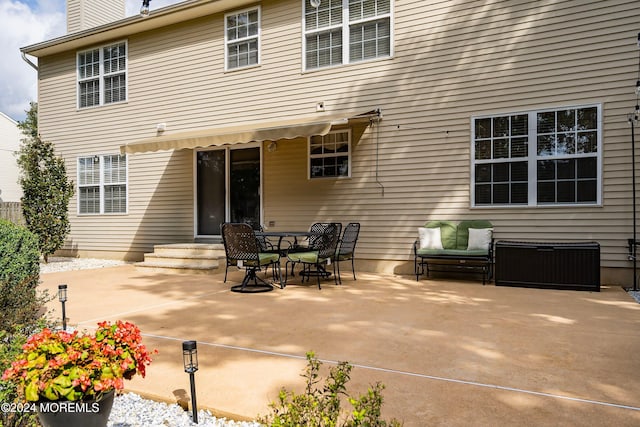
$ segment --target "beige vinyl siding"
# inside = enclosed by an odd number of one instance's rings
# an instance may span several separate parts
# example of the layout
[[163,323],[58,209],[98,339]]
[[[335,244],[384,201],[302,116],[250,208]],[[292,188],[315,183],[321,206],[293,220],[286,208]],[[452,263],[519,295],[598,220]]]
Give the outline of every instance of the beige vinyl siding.
[[67,0],[67,29],[68,33],[85,30],[125,18],[125,0]]
[[[635,1],[505,1],[461,2],[426,0],[394,0],[394,57],[305,72],[302,66],[301,0],[262,0],[261,66],[224,72],[223,14],[203,17],[157,31],[128,36],[128,103],[78,111],[76,107],[75,52],[41,59],[41,132],[66,155],[70,176],[75,180],[75,158],[80,155],[116,152],[120,144],[154,136],[156,123],[167,123],[167,133],[315,113],[316,102],[323,101],[328,112],[380,107],[385,118],[353,141],[351,179],[307,180],[307,148],[305,140],[281,141],[273,154],[263,150],[263,203],[265,223],[276,221],[276,228],[303,229],[318,220],[359,221],[362,225],[357,258],[388,261],[410,270],[411,246],[417,235],[416,227],[431,219],[488,219],[494,223],[496,239],[531,240],[597,240],[602,246],[602,266],[609,268],[631,267],[626,255],[626,239],[631,237],[630,129],[625,117],[635,105],[634,87],[638,60],[637,35],[640,12]],[[470,208],[471,116],[521,112],[600,103],[603,115],[602,139],[603,189],[602,206]],[[77,217],[74,196],[70,247],[79,242],[96,250],[150,251],[150,244],[193,239],[193,151],[185,151],[129,155],[129,214],[118,216]],[[95,227],[110,224],[109,232],[95,238]]]

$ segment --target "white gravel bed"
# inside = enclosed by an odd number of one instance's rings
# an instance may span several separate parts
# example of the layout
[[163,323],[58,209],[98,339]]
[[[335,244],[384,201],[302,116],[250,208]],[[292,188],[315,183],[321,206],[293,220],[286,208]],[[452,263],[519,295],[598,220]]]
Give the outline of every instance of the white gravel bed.
[[115,266],[125,264],[127,262],[116,260],[111,260],[87,258],[50,257],[48,263],[40,262],[40,272],[41,274],[65,271],[88,269],[92,269]]
[[145,399],[135,393],[127,393],[114,398],[114,403],[107,426],[112,427],[190,427],[194,426],[215,427],[260,427],[260,423],[252,422],[241,422],[214,417],[208,410],[198,410],[198,424],[193,423],[191,419],[191,412],[184,411],[179,405],[153,401]]

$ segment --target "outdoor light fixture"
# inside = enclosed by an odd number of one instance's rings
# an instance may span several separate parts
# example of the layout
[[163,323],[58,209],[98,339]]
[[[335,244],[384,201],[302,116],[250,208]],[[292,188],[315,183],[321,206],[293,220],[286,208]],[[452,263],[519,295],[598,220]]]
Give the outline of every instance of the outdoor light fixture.
[[149,5],[151,0],[143,0],[142,3],[142,5],[140,9],[140,15],[143,17],[148,17],[150,12],[150,7]]
[[310,0],[310,5],[315,8],[318,8],[320,5],[321,4],[321,0]]
[[67,285],[65,284],[60,284],[58,287],[58,296],[60,303],[61,301],[62,309],[62,320],[63,330],[67,331],[66,330],[66,317],[65,304],[67,300]]
[[197,424],[198,423],[197,412],[195,382],[194,373],[198,370],[197,347],[196,341],[185,341],[182,343],[183,353],[183,363],[185,372],[189,374],[190,378],[190,382],[192,406],[192,421]]

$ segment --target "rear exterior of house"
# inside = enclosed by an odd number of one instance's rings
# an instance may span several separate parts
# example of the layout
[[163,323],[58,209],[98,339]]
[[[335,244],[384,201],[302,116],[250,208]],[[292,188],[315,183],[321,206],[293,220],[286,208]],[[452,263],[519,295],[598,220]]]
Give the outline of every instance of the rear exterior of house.
[[219,236],[221,221],[246,221],[275,230],[300,230],[317,221],[361,222],[356,264],[360,270],[406,273],[413,271],[412,246],[418,227],[430,219],[489,219],[495,226],[495,239],[546,241],[598,241],[601,246],[602,283],[630,284],[632,276],[626,241],[632,236],[631,127],[626,116],[634,111],[639,50],[636,42],[640,12],[635,1],[548,1],[322,0],[316,9],[308,0],[219,1],[189,1],[155,11],[147,18],[131,17],[22,49],[39,60],[39,133],[56,145],[77,188],[70,205],[71,232],[64,252],[83,256],[140,259],[158,243],[205,241]]

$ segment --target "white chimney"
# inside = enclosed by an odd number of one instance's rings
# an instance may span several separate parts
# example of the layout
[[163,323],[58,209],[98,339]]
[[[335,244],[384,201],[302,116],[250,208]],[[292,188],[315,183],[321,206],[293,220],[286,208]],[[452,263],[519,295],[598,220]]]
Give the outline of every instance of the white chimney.
[[91,28],[126,18],[125,5],[125,0],[67,0],[67,33],[71,33]]

